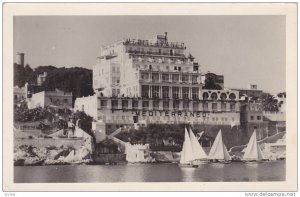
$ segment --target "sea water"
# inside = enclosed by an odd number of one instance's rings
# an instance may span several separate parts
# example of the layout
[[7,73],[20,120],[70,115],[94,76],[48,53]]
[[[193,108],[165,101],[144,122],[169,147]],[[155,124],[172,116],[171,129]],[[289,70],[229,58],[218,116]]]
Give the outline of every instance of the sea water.
[[227,164],[214,163],[201,165],[197,168],[184,168],[180,167],[176,164],[135,164],[113,165],[73,165],[51,166],[18,166],[14,167],[14,183],[70,183],[74,182],[83,183],[87,182],[91,183],[118,182],[240,182],[273,181],[284,181],[285,179],[286,166],[285,161],[275,161],[273,162],[267,162],[250,164],[239,162],[234,162]]

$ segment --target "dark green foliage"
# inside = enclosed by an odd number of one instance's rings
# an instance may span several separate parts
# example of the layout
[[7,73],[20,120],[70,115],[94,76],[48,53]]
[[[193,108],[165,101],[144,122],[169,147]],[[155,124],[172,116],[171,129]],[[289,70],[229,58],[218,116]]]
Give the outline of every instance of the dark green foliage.
[[[154,147],[155,149],[164,150],[166,146],[163,142],[163,140],[169,140],[173,141],[172,149],[177,149],[182,146],[184,139],[184,128],[187,127],[188,129],[188,125],[184,124],[168,124],[162,125],[154,124],[150,124],[146,127],[142,127],[137,130],[133,130],[133,129],[128,132],[122,132],[115,136],[123,141],[132,143],[133,144],[150,144],[150,147]],[[200,140],[201,144],[206,147],[212,145],[213,142],[217,134],[220,129],[222,130],[223,140],[227,148],[238,145],[241,145],[245,143],[244,138],[247,142],[248,138],[239,127],[232,128],[227,125],[193,125],[192,130],[195,135],[200,132],[205,131]]]
[[213,78],[211,77],[209,77],[205,79],[205,85],[204,83],[203,89],[220,90],[223,88],[219,85],[217,84],[216,84]]
[[57,88],[63,91],[68,92],[72,92],[74,101],[76,97],[79,97],[93,95],[92,80],[92,71],[88,69],[76,67],[70,68],[61,67],[60,69],[50,65],[48,66],[40,66],[33,70],[32,70],[28,64],[24,67],[14,63],[14,86],[18,85],[19,87],[23,87],[27,81],[30,84],[36,84],[38,75],[47,72],[46,81],[42,85],[44,88],[44,90],[54,90]]
[[260,100],[262,104],[262,106],[264,111],[273,112],[278,112],[279,108],[278,107],[278,100],[272,95],[268,93],[263,93],[261,97],[260,96]]

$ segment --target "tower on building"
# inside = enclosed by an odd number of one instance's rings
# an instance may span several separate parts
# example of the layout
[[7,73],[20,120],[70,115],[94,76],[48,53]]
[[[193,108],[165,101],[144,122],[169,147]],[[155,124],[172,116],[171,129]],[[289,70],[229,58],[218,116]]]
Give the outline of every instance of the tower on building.
[[17,53],[17,59],[16,63],[19,65],[23,66],[24,68],[24,58],[25,54],[23,53]]

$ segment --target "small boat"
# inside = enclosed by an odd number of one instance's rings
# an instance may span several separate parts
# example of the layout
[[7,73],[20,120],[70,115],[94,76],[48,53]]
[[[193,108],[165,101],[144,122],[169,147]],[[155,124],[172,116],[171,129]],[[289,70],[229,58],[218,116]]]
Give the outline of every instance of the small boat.
[[254,131],[245,150],[245,151],[242,161],[248,163],[257,163],[261,162],[265,159],[259,146],[257,142],[256,131],[255,129]]
[[193,151],[192,144],[187,130],[185,127],[185,136],[182,150],[181,152],[181,156],[179,164],[180,167],[184,167],[195,168],[199,166],[192,163],[195,159],[195,157]]
[[221,130],[220,130],[217,135],[215,139],[211,149],[209,153],[208,158],[210,160],[214,163],[218,163],[227,164],[231,163],[232,158],[231,157],[224,143],[223,142],[222,137]]
[[208,159],[207,155],[204,151],[194,134],[192,130],[190,128],[190,138],[193,151],[194,157],[194,161],[192,163],[196,165],[207,164],[211,162]]

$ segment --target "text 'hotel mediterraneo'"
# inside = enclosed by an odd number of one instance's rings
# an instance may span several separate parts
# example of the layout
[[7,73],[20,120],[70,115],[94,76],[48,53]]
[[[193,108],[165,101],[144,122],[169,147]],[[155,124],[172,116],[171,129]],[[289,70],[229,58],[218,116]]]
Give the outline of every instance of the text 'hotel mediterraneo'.
[[163,124],[167,123],[171,124],[178,123],[207,124],[231,125],[233,121],[238,125],[240,121],[240,110],[239,95],[238,91],[228,90],[213,90],[203,89],[203,80],[201,77],[200,65],[195,61],[192,55],[186,53],[186,48],[184,43],[180,43],[168,42],[167,32],[165,35],[158,35],[152,39],[147,40],[125,39],[108,46],[102,47],[97,63],[93,68],[93,87],[96,95],[76,99],[75,104],[75,110],[83,111],[98,121],[113,126],[126,125],[136,123],[144,124],[151,123]]

